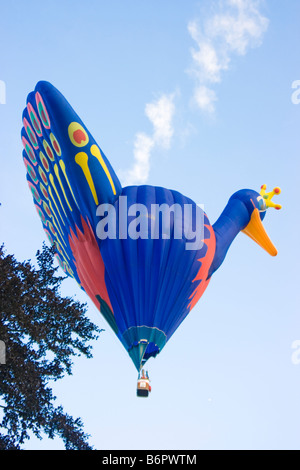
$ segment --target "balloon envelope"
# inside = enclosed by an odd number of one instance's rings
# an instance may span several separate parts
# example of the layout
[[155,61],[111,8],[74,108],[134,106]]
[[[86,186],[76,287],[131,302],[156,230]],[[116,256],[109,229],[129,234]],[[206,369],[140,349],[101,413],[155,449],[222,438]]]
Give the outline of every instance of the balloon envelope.
[[22,140],[24,148],[23,154],[29,186],[44,229],[51,243],[55,245],[59,264],[66,273],[75,279],[93,301],[128,352],[138,371],[146,361],[159,353],[204,292],[208,282],[208,271],[215,253],[215,236],[206,214],[190,199],[175,191],[153,186],[138,186],[122,187],[110,163],[82,121],[60,92],[48,82],[38,82],[34,92],[29,94],[23,116]]

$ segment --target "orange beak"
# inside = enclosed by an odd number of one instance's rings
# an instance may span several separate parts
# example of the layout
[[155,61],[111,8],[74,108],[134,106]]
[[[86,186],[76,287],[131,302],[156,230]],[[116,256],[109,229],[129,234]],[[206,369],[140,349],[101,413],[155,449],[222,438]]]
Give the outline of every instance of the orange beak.
[[255,208],[251,216],[250,222],[248,224],[242,232],[249,236],[251,238],[272,256],[276,256],[278,252],[267,234],[263,225],[260,217],[259,210]]

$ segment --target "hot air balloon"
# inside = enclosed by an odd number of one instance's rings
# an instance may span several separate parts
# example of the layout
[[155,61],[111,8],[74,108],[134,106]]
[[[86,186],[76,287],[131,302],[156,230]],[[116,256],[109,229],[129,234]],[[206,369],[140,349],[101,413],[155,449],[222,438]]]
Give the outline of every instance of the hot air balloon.
[[253,239],[273,257],[277,251],[264,229],[262,221],[269,207],[282,208],[272,201],[273,196],[280,193],[280,187],[266,193],[266,185],[262,186],[260,192],[248,189],[239,190],[231,196],[224,210],[214,225],[210,223],[206,213],[189,198],[174,190],[147,185],[122,187],[120,182],[110,163],[82,121],[61,93],[50,83],[41,80],[27,97],[27,105],[23,113],[23,126],[21,135],[24,148],[23,153],[29,187],[37,210],[50,243],[55,246],[57,260],[66,274],[73,277],[94,303],[124,346],[138,371],[142,369],[149,358],[157,356],[182,322],[196,304],[206,289],[214,272],[220,267],[233,240],[241,231]]

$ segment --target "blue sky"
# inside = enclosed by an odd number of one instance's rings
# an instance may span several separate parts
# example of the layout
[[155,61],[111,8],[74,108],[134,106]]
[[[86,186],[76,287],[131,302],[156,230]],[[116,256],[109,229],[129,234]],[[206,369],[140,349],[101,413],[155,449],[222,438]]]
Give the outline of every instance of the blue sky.
[[[63,293],[88,302],[90,319],[106,330],[94,346],[94,359],[76,359],[72,375],[53,386],[59,403],[71,414],[82,418],[91,443],[98,449],[300,449],[299,421],[300,355],[292,346],[300,339],[299,318],[299,220],[298,213],[300,104],[294,82],[300,80],[300,69],[298,52],[300,5],[298,0],[276,1],[233,0],[211,1],[105,0],[30,2],[0,0],[0,98],[0,157],[1,161],[0,186],[1,215],[0,236],[7,250],[21,259],[32,259],[45,238],[26,183],[20,136],[22,111],[28,94],[39,80],[48,80],[64,94],[94,136],[123,182],[145,183],[176,189],[204,206],[211,223],[215,222],[231,194],[242,188],[258,189],[265,182],[269,190],[278,185],[283,190],[277,201],[284,207],[280,212],[270,210],[263,222],[279,253],[273,259],[241,233],[235,240],[221,268],[214,276],[206,292],[159,356],[147,363],[153,391],[148,401],[135,398],[136,372],[125,350],[90,301],[71,279],[65,282]],[[33,439],[25,445],[27,449],[61,449],[60,441]]]

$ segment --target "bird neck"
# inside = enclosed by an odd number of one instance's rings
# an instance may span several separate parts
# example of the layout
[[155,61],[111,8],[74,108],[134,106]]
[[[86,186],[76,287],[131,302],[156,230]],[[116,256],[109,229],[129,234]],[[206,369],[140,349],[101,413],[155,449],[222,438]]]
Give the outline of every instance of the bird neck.
[[245,205],[238,199],[230,199],[227,205],[218,219],[213,226],[216,239],[216,246],[215,255],[207,277],[209,277],[220,267],[224,259],[231,244],[239,232],[246,227],[249,222],[249,214]]

